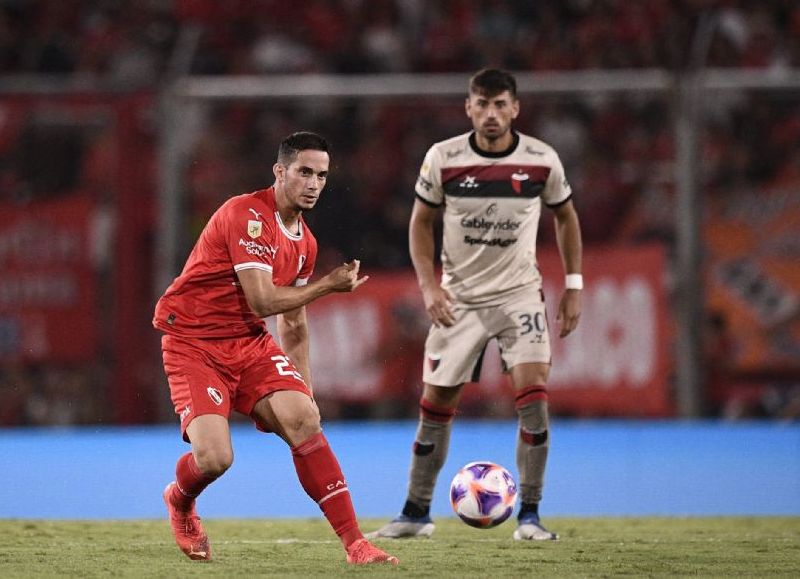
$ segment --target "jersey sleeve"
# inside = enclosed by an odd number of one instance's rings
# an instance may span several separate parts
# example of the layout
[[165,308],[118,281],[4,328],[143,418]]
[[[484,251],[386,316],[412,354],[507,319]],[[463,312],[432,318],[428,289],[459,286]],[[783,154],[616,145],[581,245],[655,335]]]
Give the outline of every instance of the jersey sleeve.
[[273,261],[276,253],[275,244],[276,228],[274,219],[255,214],[242,206],[232,206],[225,214],[224,225],[228,251],[234,270],[238,272],[247,269],[259,269],[273,273]]
[[415,192],[418,198],[427,204],[433,206],[439,206],[443,204],[444,196],[441,179],[441,168],[442,170],[441,156],[437,147],[433,146],[428,150],[420,170],[415,187]]
[[542,198],[545,204],[549,207],[556,207],[564,203],[570,199],[572,195],[571,186],[567,180],[563,166],[557,154],[553,153],[553,160],[551,170],[546,183],[542,194]]

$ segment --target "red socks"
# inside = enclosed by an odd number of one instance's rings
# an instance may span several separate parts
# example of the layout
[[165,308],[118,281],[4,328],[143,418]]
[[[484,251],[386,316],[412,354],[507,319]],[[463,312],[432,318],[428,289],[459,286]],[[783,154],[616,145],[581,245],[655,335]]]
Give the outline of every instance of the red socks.
[[201,472],[196,463],[192,453],[188,452],[179,459],[176,466],[176,484],[172,491],[171,501],[179,510],[189,510],[192,506],[196,497],[209,485],[218,477],[211,477]]
[[348,488],[339,464],[324,435],[321,432],[307,439],[292,449],[293,460],[300,483],[306,492],[318,505],[336,533],[340,538],[346,548],[353,542],[364,537],[358,527],[355,513]]
[[[363,536],[358,526],[349,491],[339,464],[324,435],[319,432],[292,449],[293,460],[300,483],[306,492],[318,505],[336,533],[346,547]],[[176,468],[176,484],[173,488],[171,499],[176,508],[183,510],[191,509],[195,499],[203,490],[217,478],[206,475],[200,471],[190,451],[178,460]]]

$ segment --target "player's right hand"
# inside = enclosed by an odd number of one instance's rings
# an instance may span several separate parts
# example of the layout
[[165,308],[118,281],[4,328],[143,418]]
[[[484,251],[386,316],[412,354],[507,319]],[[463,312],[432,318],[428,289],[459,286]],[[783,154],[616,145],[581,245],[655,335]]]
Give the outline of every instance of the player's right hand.
[[326,276],[332,290],[336,292],[351,292],[369,279],[369,276],[358,277],[360,261],[355,259],[350,262],[339,266]]
[[423,297],[426,310],[433,324],[438,327],[443,326],[449,327],[455,323],[455,316],[453,311],[452,304],[454,299],[450,292],[438,285],[427,290],[423,290]]

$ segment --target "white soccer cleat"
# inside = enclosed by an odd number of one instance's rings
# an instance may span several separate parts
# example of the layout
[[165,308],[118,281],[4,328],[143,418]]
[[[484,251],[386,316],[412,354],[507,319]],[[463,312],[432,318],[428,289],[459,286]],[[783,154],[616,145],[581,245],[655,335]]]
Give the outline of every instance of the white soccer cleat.
[[385,538],[399,539],[404,538],[422,537],[429,538],[433,533],[435,529],[434,524],[429,516],[414,518],[402,514],[379,529],[370,533],[364,534],[368,539]]
[[513,534],[513,540],[523,540],[544,541],[548,540],[555,541],[559,538],[557,534],[549,531],[543,526],[537,516],[524,517],[519,521],[519,525]]

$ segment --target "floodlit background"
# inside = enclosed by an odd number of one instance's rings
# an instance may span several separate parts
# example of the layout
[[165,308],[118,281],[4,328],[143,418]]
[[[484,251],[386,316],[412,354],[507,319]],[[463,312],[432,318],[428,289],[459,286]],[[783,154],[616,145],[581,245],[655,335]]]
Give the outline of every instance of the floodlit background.
[[[790,0],[656,0],[645,2],[614,0],[311,0],[300,2],[261,0],[1,0],[0,5],[0,428],[0,436],[26,434],[25,427],[93,427],[168,425],[178,431],[160,361],[159,336],[150,325],[154,303],[178,271],[209,215],[228,197],[270,185],[277,145],[286,134],[304,128],[322,133],[333,145],[331,178],[318,206],[308,217],[321,246],[318,275],[344,260],[358,257],[371,280],[354,295],[330,296],[310,306],[315,387],[325,422],[415,420],[420,389],[422,343],[428,327],[407,252],[407,226],[417,171],[430,144],[470,129],[462,106],[470,73],[484,66],[506,67],[518,76],[522,111],[516,128],[551,143],[562,157],[582,223],[585,245],[584,315],[578,333],[555,345],[550,399],[556,419],[760,419],[797,424],[800,404],[800,5]],[[513,404],[494,349],[489,348],[481,383],[468,386],[460,418],[514,419]],[[538,252],[550,307],[557,301],[563,280],[549,213],[544,212]],[[407,455],[386,456],[406,467]],[[786,455],[796,466],[798,444]],[[12,447],[6,457],[24,460]]]

